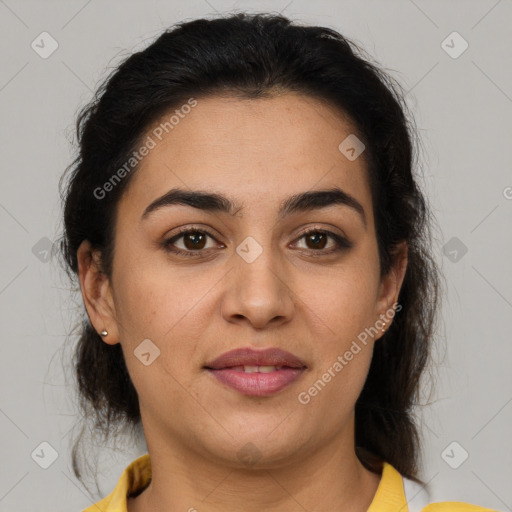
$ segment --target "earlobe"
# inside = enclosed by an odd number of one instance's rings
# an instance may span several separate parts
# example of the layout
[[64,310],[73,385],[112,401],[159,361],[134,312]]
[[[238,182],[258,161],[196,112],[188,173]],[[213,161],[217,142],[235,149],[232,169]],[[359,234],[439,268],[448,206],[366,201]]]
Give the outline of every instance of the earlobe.
[[81,244],[77,251],[77,257],[79,270],[78,272],[82,296],[87,313],[92,326],[102,337],[105,342],[112,345],[118,343],[118,335],[117,324],[115,316],[115,309],[109,279],[102,271],[99,251],[93,250],[89,240],[84,240]]

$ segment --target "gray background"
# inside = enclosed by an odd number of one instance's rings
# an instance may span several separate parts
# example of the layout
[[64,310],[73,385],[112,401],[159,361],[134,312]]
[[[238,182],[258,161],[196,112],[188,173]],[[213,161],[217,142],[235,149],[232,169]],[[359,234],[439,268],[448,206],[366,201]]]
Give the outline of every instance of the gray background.
[[[424,396],[432,405],[419,410],[424,432],[424,463],[421,476],[429,482],[435,499],[459,499],[503,510],[512,510],[512,388],[510,375],[512,318],[511,228],[512,200],[511,116],[512,112],[512,4],[511,0],[451,1],[257,1],[113,1],[85,0],[36,2],[9,0],[0,2],[0,116],[1,165],[0,220],[2,246],[0,274],[1,384],[0,416],[2,464],[0,470],[0,511],[77,511],[93,503],[82,485],[71,474],[70,451],[76,408],[70,366],[70,344],[65,343],[81,302],[70,298],[68,283],[48,252],[60,231],[58,179],[71,160],[74,116],[78,108],[89,100],[99,81],[124,56],[149,44],[164,28],[177,21],[232,11],[280,11],[293,19],[333,27],[360,44],[403,84],[423,139],[422,162],[426,187],[440,226],[436,251],[446,276],[447,290],[439,330],[435,396]],[[112,490],[125,466],[146,449],[142,440],[136,447],[124,443],[121,435],[118,451],[102,449],[99,479],[104,495]],[[56,51],[44,60],[30,45],[45,30],[59,43]],[[463,41],[448,35],[456,30],[470,46],[455,59],[444,50],[459,52]],[[52,453],[42,442],[50,443],[58,457],[46,470],[41,467]]]

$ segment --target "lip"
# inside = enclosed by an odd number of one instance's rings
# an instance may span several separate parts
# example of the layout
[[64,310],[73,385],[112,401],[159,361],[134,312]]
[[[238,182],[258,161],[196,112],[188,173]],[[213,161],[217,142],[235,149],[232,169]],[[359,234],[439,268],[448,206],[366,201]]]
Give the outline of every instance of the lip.
[[284,369],[274,371],[267,373],[246,373],[243,371],[231,369],[208,369],[208,372],[212,374],[216,379],[234,389],[244,395],[255,396],[269,396],[283,389],[289,385],[303,374],[306,369],[290,368],[282,368]]
[[[275,348],[256,351],[250,348],[245,348],[227,352],[203,367],[219,381],[245,395],[256,396],[269,396],[285,388],[301,376],[307,368],[302,361],[291,353]],[[272,366],[283,367],[273,371],[264,373],[257,372],[249,373],[244,372],[241,366]]]
[[270,348],[263,350],[256,350],[249,348],[243,348],[230,351],[223,354],[214,360],[206,364],[205,368],[215,370],[240,366],[284,366],[297,369],[306,367],[305,363],[297,357],[289,352],[276,348]]

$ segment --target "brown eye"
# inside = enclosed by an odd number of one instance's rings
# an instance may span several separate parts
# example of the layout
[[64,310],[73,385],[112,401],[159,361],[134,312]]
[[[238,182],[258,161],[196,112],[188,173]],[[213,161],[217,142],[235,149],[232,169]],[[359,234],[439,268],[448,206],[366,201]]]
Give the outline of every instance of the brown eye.
[[307,248],[316,249],[324,249],[328,239],[328,237],[325,233],[316,232],[315,233],[306,235],[305,238],[307,242],[311,244]]
[[203,249],[205,245],[206,237],[203,233],[199,232],[189,232],[183,235],[182,234],[184,243],[186,249],[191,250]]
[[[335,233],[324,230],[314,229],[303,233],[299,240],[305,239],[305,248],[315,255],[324,255],[350,248],[354,245],[347,239]],[[329,239],[335,242],[329,246],[327,246]]]
[[[169,239],[165,240],[163,244],[165,250],[180,255],[194,257],[206,252],[205,249],[209,249],[206,246],[208,237],[215,241],[215,237],[206,231],[194,229],[189,229],[183,231]],[[182,248],[176,243],[182,239]]]

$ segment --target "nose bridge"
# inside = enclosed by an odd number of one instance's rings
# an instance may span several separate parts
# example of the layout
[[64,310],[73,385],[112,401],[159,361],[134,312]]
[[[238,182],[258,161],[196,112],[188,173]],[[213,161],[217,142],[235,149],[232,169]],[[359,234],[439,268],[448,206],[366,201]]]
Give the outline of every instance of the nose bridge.
[[272,235],[263,229],[254,236],[248,236],[236,247],[236,251],[233,255],[233,260],[235,267],[224,303],[224,314],[232,318],[243,316],[256,326],[261,327],[276,318],[289,319],[293,309],[293,303],[289,288],[286,284],[285,268],[282,264],[282,256],[272,242]]
[[271,238],[267,237],[264,244],[259,243],[253,236],[249,236],[237,246],[236,251],[238,258],[235,258],[236,263],[240,270],[240,276],[242,280],[246,280],[254,290],[259,284],[263,288],[271,287],[274,291],[278,291],[279,286],[277,282],[276,274],[280,267],[279,263],[281,256],[278,252],[278,248],[274,247]]

